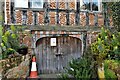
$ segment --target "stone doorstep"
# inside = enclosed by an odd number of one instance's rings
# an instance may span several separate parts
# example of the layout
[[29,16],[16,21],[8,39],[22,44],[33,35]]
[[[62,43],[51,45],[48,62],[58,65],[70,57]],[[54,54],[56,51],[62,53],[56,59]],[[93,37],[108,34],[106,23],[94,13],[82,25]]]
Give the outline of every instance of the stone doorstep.
[[57,78],[61,75],[59,74],[40,74],[39,76],[38,74],[39,78]]

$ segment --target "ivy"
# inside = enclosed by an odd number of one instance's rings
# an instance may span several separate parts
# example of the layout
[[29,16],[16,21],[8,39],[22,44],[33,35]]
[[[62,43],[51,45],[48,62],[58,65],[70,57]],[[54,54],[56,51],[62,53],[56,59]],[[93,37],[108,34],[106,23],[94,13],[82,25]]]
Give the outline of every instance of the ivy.
[[120,1],[118,2],[111,2],[107,3],[108,7],[108,15],[112,16],[113,24],[116,28],[119,33],[120,31]]

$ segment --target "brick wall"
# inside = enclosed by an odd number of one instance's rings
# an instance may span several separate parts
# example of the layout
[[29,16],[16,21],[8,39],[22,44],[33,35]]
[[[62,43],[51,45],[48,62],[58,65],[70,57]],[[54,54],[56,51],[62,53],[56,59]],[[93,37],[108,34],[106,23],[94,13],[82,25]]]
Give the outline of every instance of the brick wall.
[[49,12],[50,22],[51,26],[52,25],[56,24],[56,12]]
[[70,25],[75,25],[75,13],[70,13],[70,18],[69,16],[70,21]]
[[44,12],[38,12],[38,24],[43,25],[44,23]]
[[28,54],[31,54],[31,36],[30,32],[24,32],[24,34],[20,32],[19,35],[20,33],[19,41],[20,39],[20,44],[22,44],[22,43],[27,45],[28,47]]
[[80,25],[85,26],[86,24],[86,17],[85,13],[80,13]]
[[94,26],[94,18],[95,18],[94,14],[91,13],[89,16],[89,24],[90,26]]
[[66,13],[64,12],[60,12],[59,15],[59,24],[61,25],[65,25],[66,23]]
[[65,9],[66,7],[65,6],[65,2],[59,2],[59,9]]
[[10,15],[10,0],[6,0],[5,5],[6,12],[5,10],[6,17],[5,15],[7,21],[6,22],[6,23],[10,23],[11,18],[10,20],[11,16]]
[[56,2],[52,2],[52,0],[50,0],[50,8],[55,9],[56,9]]
[[104,25],[104,21],[103,14],[98,14],[98,24],[99,26],[103,26]]
[[70,9],[74,9],[75,10],[76,9],[75,5],[76,6],[75,2],[69,2],[69,7]]
[[33,12],[29,10],[27,12],[27,23],[28,25],[32,25],[33,23]]
[[16,12],[15,18],[16,16],[16,23],[18,24],[22,24],[22,11],[18,10]]
[[[38,22],[36,23],[39,25],[44,25],[44,21],[45,13],[44,11],[40,11],[38,12],[37,13],[37,18],[36,18]],[[57,21],[56,15],[57,13],[55,12],[50,12],[48,13],[49,19],[49,25],[53,25],[58,23],[56,23]],[[34,24],[34,20],[33,11],[27,10],[27,21],[26,21],[28,25],[34,25],[33,22]],[[16,10],[15,13],[16,24],[22,24],[22,19],[23,15],[22,11],[18,10]],[[59,25],[66,25],[66,12],[59,12]],[[10,20],[11,22],[10,5],[9,0],[6,0],[9,2],[6,2],[6,6],[4,7],[6,7],[6,11],[7,15],[6,14],[7,19],[7,23],[11,23]],[[70,12],[69,15],[69,24],[71,25],[75,25],[75,22],[76,12]],[[82,26],[86,26],[86,14],[83,12],[81,12],[80,15],[80,25]],[[94,26],[95,22],[94,24],[95,20],[95,14],[91,13],[89,13],[89,24],[90,26]],[[103,14],[101,13],[99,13],[97,14],[98,18],[98,26],[103,26],[104,24]],[[75,5],[76,7],[76,3],[74,2],[70,2],[68,3],[70,11],[71,9],[75,10],[76,9]],[[66,8],[66,3],[64,2],[59,2],[59,9],[66,9],[67,7]],[[50,8],[55,9],[56,9],[56,2],[54,2],[51,0],[50,1],[52,2],[49,2],[50,6]],[[112,18],[110,18],[110,23],[111,27],[113,25]]]
[[19,57],[9,58],[2,60],[0,60],[0,64],[2,65],[2,69],[0,70],[2,70],[2,74],[4,74],[10,69],[17,66],[23,61],[25,56],[21,56]]

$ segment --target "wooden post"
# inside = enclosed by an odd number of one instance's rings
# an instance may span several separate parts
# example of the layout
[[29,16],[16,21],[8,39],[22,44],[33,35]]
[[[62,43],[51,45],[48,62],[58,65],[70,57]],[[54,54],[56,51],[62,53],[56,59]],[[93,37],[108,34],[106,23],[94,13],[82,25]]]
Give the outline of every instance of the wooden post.
[[76,7],[77,5],[76,12],[76,20],[75,18],[76,25],[79,25],[80,23],[80,0],[77,0],[77,2]]
[[67,1],[66,4],[67,7],[66,12],[66,25],[69,25],[69,6]]
[[105,2],[103,5],[104,10],[103,8],[104,21],[104,25],[108,27],[109,26],[108,19],[107,8],[107,4]]
[[58,6],[59,8],[59,2],[57,0],[56,5],[57,6],[56,13],[56,20],[57,18],[56,23],[59,24],[59,11]]
[[96,13],[94,13],[94,17],[95,15],[94,20],[94,25],[97,26],[98,26],[98,14]]
[[49,15],[48,17],[49,9],[48,2],[45,2],[44,5],[45,9],[44,10],[45,14],[44,15],[44,23],[47,24],[49,23]]
[[87,10],[86,15],[86,26],[89,26],[89,14]]
[[11,11],[10,15],[11,13],[11,23],[15,23],[15,16],[14,11],[15,5],[14,7],[14,2],[11,1],[11,6],[10,7]]
[[87,32],[84,32],[83,35],[83,46],[84,44],[83,49],[83,56],[86,50],[86,47],[87,43],[86,45],[87,37]]

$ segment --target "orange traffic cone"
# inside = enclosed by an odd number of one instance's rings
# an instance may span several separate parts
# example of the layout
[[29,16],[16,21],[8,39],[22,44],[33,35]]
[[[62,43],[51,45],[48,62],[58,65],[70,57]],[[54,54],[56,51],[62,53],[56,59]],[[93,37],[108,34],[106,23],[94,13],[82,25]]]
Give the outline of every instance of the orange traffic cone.
[[38,77],[37,74],[36,61],[35,55],[32,59],[32,65],[30,74],[30,78],[37,78]]

